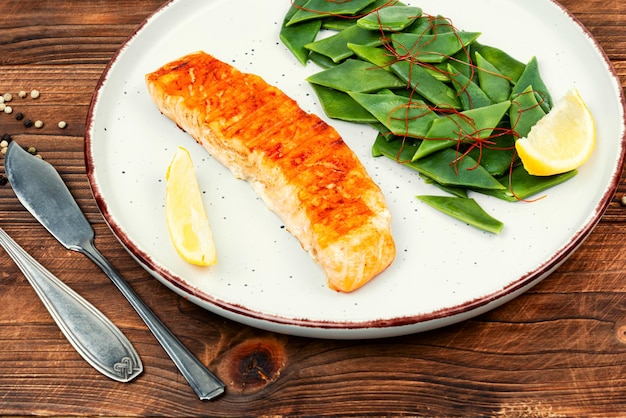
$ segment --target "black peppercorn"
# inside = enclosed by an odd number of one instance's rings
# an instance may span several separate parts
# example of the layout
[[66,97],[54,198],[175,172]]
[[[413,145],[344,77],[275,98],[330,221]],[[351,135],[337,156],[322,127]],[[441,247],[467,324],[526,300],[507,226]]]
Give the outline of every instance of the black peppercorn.
[[8,182],[8,178],[4,175],[0,174],[0,186],[3,186],[7,184]]
[[15,116],[16,120],[20,121],[21,120],[24,118],[24,114],[20,112],[17,112]]
[[5,141],[10,142],[12,141],[12,139],[11,135],[10,135],[6,133],[2,135],[1,139]]
[[23,122],[23,125],[28,128],[33,126],[33,121],[29,119],[25,119]]

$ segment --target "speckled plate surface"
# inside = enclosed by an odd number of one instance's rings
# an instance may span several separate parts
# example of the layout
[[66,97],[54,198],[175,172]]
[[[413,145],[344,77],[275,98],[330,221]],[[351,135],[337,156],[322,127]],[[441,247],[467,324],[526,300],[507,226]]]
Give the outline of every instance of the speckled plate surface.
[[[372,159],[370,151],[375,131],[359,126],[330,120],[384,191],[393,217],[393,230],[399,252],[392,266],[368,285],[349,295],[328,290],[322,271],[244,181],[239,181],[156,109],[145,90],[144,75],[172,59],[202,49],[246,72],[256,73],[283,90],[308,111],[324,115],[304,78],[319,69],[313,64],[303,68],[277,39],[281,22],[290,1],[173,0],[151,16],[121,48],[107,68],[95,92],[88,119],[85,149],[89,181],[99,207],[113,232],[138,262],[169,288],[205,308],[227,318],[264,329],[296,335],[327,338],[380,338],[422,331],[464,320],[507,302],[548,276],[578,247],[600,219],[616,189],[624,157],[624,100],[616,75],[590,34],[565,10],[552,0],[464,0],[408,2],[422,7],[425,13],[447,15],[459,29],[482,32],[481,42],[502,48],[523,62],[536,55],[544,78],[555,99],[575,85],[587,102],[597,121],[598,144],[595,152],[576,178],[548,192],[545,198],[534,203],[510,203],[483,196],[475,196],[484,208],[506,224],[500,236],[484,233],[438,213],[417,200],[415,195],[437,193],[414,173],[386,159]],[[181,261],[170,242],[164,218],[165,171],[179,144],[191,150],[218,247],[219,263],[211,268],[196,268]],[[511,15],[518,22],[532,22],[532,30],[511,31]]]

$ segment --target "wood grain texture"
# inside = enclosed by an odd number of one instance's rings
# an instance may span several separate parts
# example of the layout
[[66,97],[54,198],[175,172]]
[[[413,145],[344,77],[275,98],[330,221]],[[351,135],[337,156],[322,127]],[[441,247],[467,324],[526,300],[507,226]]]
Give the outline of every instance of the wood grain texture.
[[[129,385],[108,380],[86,365],[64,338],[16,266],[0,251],[0,415],[203,416],[360,416],[369,415],[543,417],[626,416],[626,208],[619,203],[626,190],[623,181],[602,220],[578,251],[550,277],[507,305],[468,321],[438,330],[403,337],[371,341],[330,341],[283,336],[251,328],[220,318],[175,295],[141,269],[122,248],[99,215],[86,181],[83,154],[85,119],[93,90],[108,60],[142,20],[163,4],[163,0],[102,1],[98,0],[6,0],[0,3],[0,92],[39,89],[43,93],[38,100],[16,99],[13,108],[47,124],[41,129],[26,129],[12,117],[0,113],[0,131],[9,133],[21,143],[35,146],[60,172],[96,230],[96,245],[162,320],[174,330],[183,343],[228,384],[227,394],[212,402],[200,402],[149,331],[108,279],[82,255],[66,251],[23,209],[8,186],[0,186],[0,225],[37,259],[110,317],[137,347],[145,366],[145,373]],[[600,42],[622,81],[626,85],[626,3],[618,1],[565,0],[561,2]],[[59,119],[69,122],[64,131],[55,127]]]

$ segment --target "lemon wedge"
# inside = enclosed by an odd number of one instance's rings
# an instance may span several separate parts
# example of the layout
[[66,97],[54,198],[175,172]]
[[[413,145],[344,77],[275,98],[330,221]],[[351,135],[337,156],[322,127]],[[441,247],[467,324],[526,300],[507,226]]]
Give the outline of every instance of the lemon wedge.
[[596,141],[596,132],[594,118],[577,89],[573,88],[564,96],[556,102],[550,112],[536,123],[530,131],[526,138],[520,138],[515,145],[519,156],[525,168],[529,174],[539,176],[547,176],[563,173],[578,168],[588,160],[594,150]]
[[192,159],[187,149],[179,147],[167,169],[166,176],[166,197],[165,206],[166,220],[171,240],[177,252],[184,260],[195,265],[206,266],[214,265],[217,261],[217,256],[215,244],[197,180]]

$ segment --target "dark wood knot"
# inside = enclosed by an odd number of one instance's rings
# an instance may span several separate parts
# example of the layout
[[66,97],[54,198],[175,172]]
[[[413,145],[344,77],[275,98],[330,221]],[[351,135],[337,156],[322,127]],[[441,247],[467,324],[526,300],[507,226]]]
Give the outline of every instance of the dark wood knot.
[[255,338],[244,341],[231,349],[226,355],[222,364],[226,365],[227,370],[225,370],[233,388],[239,388],[243,391],[250,392],[255,392],[263,388],[267,385],[277,380],[282,370],[286,363],[284,343],[274,338]]

